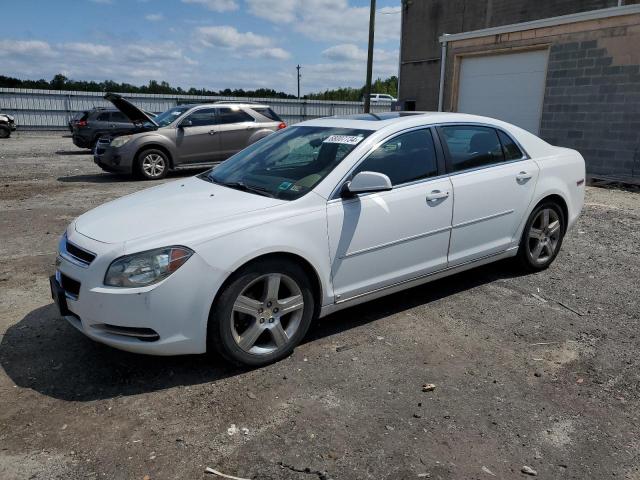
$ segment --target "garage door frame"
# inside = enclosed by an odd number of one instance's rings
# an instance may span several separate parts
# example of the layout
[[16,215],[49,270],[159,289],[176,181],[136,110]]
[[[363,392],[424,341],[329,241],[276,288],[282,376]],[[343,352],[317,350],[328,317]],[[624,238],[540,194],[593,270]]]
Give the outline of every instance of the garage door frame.
[[[511,54],[523,53],[535,51],[549,51],[551,47],[551,43],[537,43],[533,45],[494,49],[456,53],[453,60],[453,70],[452,85],[449,111],[457,112],[459,93],[461,68],[463,59],[471,57],[493,56]],[[545,66],[545,90],[547,80],[548,62]],[[541,100],[544,104],[544,93]],[[541,105],[541,112],[543,105]]]

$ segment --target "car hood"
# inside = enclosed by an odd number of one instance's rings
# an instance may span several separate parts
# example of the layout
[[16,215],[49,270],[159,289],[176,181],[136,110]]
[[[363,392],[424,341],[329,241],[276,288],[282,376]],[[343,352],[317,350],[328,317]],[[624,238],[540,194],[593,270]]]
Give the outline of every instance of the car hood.
[[137,124],[149,122],[157,127],[158,125],[149,114],[134,105],[119,95],[114,93],[108,93],[103,97],[109,101],[129,119],[132,123]]
[[208,182],[197,177],[192,177],[145,190],[126,196],[93,209],[77,218],[75,222],[75,230],[85,236],[104,243],[117,243],[178,232],[186,232],[190,229],[204,225],[213,225],[226,219],[280,205],[287,202],[233,189]]

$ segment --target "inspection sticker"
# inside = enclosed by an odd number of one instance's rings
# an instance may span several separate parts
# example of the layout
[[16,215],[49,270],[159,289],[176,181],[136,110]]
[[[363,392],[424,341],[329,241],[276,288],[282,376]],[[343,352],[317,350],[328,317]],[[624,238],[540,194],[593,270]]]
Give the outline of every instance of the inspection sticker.
[[359,136],[337,135],[331,135],[324,140],[323,143],[334,143],[352,145],[356,145],[363,140],[364,137]]

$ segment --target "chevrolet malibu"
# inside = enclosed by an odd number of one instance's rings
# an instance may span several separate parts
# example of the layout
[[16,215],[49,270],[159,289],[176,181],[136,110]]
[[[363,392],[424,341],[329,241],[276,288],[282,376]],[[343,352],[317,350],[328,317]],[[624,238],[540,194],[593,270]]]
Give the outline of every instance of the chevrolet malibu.
[[284,358],[301,342],[313,319],[359,303],[507,257],[514,257],[526,271],[546,269],[556,259],[566,232],[576,221],[583,206],[585,173],[583,157],[574,150],[552,146],[532,134],[508,123],[483,117],[450,113],[394,113],[317,119],[286,128],[237,153],[221,165],[197,176],[160,185],[108,203],[75,218],[60,240],[55,275],[51,279],[52,295],[65,319],[89,338],[127,351],[159,355],[191,354],[214,350],[232,362],[254,367]]

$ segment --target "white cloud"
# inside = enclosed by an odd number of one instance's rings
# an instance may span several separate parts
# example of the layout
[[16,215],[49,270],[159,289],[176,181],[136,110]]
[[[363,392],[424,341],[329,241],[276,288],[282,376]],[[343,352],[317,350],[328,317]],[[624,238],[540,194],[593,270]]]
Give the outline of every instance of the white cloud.
[[62,73],[71,78],[78,79],[104,80],[109,79],[121,82],[133,82],[137,84],[153,79],[170,81],[175,78],[173,72],[178,71],[189,76],[197,76],[199,63],[183,53],[182,49],[172,42],[117,44],[112,45],[74,42],[53,44],[37,40],[0,40],[0,52],[3,74],[23,78],[49,78],[58,73]]
[[55,57],[57,54],[47,42],[36,40],[0,40],[0,56],[8,57],[9,56],[14,56],[31,55],[35,57]]
[[357,61],[359,62],[366,61],[367,57],[367,51],[354,44],[339,44],[331,47],[323,51],[321,54],[330,60],[339,61]]
[[290,23],[294,21],[296,17],[295,12],[298,2],[297,0],[247,0],[249,8],[249,12],[256,16],[266,19],[275,23]]
[[234,0],[182,0],[183,3],[188,4],[198,4],[212,11],[219,12],[233,11],[239,9],[237,2]]
[[87,55],[93,57],[110,57],[113,55],[113,51],[111,47],[106,45],[95,44],[89,43],[77,43],[73,42],[59,45],[59,49],[66,51],[68,53],[75,53],[83,55]]
[[164,15],[161,13],[153,13],[145,15],[145,19],[152,22],[156,22],[164,20]]
[[272,38],[250,32],[239,32],[235,27],[229,26],[208,26],[197,28],[195,33],[196,43],[202,47],[222,49],[232,52],[238,56],[248,56],[254,58],[264,57],[281,60],[289,58],[290,54],[285,50],[276,46]]
[[[325,41],[367,41],[368,35],[369,7],[350,7],[348,0],[246,0],[249,7],[249,12],[256,16],[280,24],[291,24],[295,30],[314,40]],[[400,29],[400,7],[384,7],[377,10],[376,21],[376,42],[382,42],[399,41]]]

